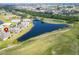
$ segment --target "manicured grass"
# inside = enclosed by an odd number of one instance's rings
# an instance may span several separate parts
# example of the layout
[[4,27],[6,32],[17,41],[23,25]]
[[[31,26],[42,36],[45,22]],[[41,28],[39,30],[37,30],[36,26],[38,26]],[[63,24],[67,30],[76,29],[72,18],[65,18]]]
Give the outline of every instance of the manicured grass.
[[5,23],[11,23],[11,20],[7,19],[1,19],[0,17],[0,20],[4,22]]
[[4,22],[4,23],[8,23],[12,21],[10,20],[5,18],[4,15],[0,15],[0,20]]
[[79,36],[78,33],[79,35],[79,25],[78,27],[79,23],[79,22],[76,23],[74,23],[73,27],[70,29],[66,29],[58,30],[53,32],[49,32],[39,36],[29,39],[23,42],[21,42],[16,46],[12,48],[7,48],[1,51],[0,50],[0,54],[17,54],[15,55],[19,54],[23,55],[23,54],[38,55],[47,55],[45,54],[53,55],[51,54],[57,55],[55,54],[69,55],[70,54],[75,55],[79,54],[78,52],[79,48],[78,49],[79,38],[78,40]]
[[67,30],[69,29],[62,29],[64,30],[60,30],[55,32],[50,32],[46,34],[41,35],[34,38],[32,38],[23,42],[22,44],[12,48],[6,49],[0,52],[0,54],[32,54],[30,55],[35,54],[40,55],[40,54],[44,55],[47,54],[51,54],[49,55],[54,54],[78,54],[77,49],[78,46],[77,45],[78,38],[77,40],[76,35],[73,34],[75,33],[73,29]]
[[48,23],[59,24],[59,23],[62,24],[66,24],[68,22],[64,21],[66,20],[56,19],[44,18],[44,20],[43,21]]

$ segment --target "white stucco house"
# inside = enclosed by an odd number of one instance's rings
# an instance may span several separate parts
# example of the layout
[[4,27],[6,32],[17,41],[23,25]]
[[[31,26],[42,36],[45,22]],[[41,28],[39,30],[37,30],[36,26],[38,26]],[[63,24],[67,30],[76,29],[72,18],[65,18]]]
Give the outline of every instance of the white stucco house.
[[10,38],[10,32],[8,32],[0,31],[0,39],[4,40],[8,39],[9,36]]

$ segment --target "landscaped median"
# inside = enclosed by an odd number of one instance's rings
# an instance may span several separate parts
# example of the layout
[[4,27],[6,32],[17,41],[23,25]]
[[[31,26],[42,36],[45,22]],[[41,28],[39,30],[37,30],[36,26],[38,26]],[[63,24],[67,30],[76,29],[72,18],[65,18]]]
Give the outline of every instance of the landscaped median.
[[7,39],[8,40],[2,41],[0,43],[0,49],[5,48],[9,46],[11,46],[19,43],[17,40],[19,37],[23,35],[29,31],[30,31],[33,26],[32,22],[30,22],[28,26],[28,27],[25,28],[19,33],[18,34],[12,33],[12,36]]

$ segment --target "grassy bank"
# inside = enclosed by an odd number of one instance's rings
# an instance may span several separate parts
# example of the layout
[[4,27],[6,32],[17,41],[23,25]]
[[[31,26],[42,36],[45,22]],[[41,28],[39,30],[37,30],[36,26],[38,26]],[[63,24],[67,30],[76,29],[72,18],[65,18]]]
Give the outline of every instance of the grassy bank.
[[59,30],[54,32],[50,32],[46,34],[41,35],[30,39],[23,42],[22,44],[12,48],[6,49],[2,51],[0,51],[0,54],[29,54],[34,55],[35,54],[40,55],[40,54],[44,55],[48,54],[52,55],[53,54],[68,54],[66,55],[71,54],[73,55],[74,53],[75,55],[78,54],[78,45],[79,39],[78,41],[78,36],[79,30],[78,32],[79,28],[78,27],[79,23],[75,23],[73,27],[71,29],[67,29]]
[[44,17],[43,21],[48,23],[55,24],[67,24],[67,22],[65,20],[57,19],[45,18]]

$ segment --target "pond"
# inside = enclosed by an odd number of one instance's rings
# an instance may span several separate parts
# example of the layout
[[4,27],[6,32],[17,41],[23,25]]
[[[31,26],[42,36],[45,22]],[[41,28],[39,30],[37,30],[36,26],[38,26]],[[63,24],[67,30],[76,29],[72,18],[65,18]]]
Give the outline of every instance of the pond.
[[34,24],[33,28],[28,32],[24,34],[24,35],[19,38],[18,37],[18,41],[23,41],[36,36],[49,32],[57,30],[61,28],[64,28],[69,26],[66,24],[53,24],[45,23],[37,19],[35,19],[34,21],[33,19],[33,24]]

